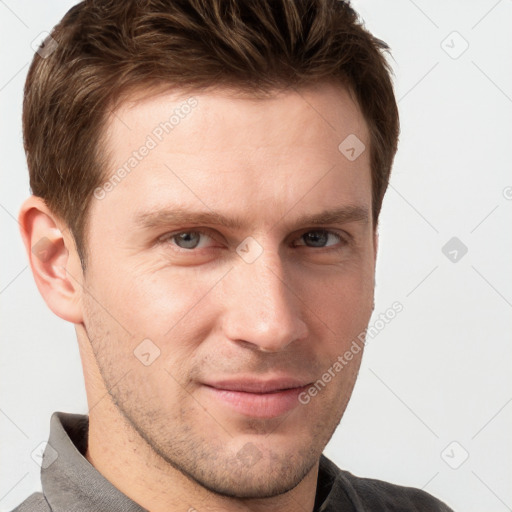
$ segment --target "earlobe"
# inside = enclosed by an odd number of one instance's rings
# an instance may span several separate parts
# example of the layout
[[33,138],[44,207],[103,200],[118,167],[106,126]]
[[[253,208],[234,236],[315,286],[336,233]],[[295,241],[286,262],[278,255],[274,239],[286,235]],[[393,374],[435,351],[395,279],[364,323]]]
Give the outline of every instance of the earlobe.
[[82,272],[73,237],[66,225],[49,210],[42,198],[31,196],[23,203],[18,217],[21,233],[36,284],[43,298],[50,309],[58,316],[73,323],[81,323],[83,318],[81,308]]

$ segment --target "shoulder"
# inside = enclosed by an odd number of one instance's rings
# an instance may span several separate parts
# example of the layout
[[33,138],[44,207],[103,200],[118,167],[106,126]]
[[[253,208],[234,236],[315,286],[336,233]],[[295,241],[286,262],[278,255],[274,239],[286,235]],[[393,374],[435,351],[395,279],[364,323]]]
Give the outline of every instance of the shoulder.
[[31,494],[28,498],[15,508],[12,512],[51,512],[51,509],[46,500],[41,492]]
[[325,471],[331,476],[333,487],[337,487],[341,491],[351,500],[358,510],[378,510],[382,512],[454,512],[448,506],[438,499],[426,492],[416,488],[402,486],[375,479],[359,477],[339,468],[330,460],[323,458],[322,463]]
[[354,490],[362,504],[371,510],[375,510],[403,512],[452,512],[452,510],[445,504],[425,491],[415,488],[402,486],[379,480],[366,478],[357,477],[348,472],[342,471],[342,475]]

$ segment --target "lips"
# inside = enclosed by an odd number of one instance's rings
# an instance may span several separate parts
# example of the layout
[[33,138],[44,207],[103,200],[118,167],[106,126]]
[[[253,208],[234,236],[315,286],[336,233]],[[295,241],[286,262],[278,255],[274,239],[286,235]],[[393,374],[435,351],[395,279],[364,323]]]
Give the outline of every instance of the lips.
[[269,379],[265,380],[251,379],[223,380],[204,383],[211,387],[231,391],[235,391],[251,393],[272,393],[306,386],[308,382],[290,378],[279,378],[275,379]]
[[268,419],[285,414],[300,405],[298,395],[308,387],[310,383],[287,377],[263,380],[249,378],[211,381],[202,385],[203,392],[212,400],[222,407],[242,415],[255,418]]

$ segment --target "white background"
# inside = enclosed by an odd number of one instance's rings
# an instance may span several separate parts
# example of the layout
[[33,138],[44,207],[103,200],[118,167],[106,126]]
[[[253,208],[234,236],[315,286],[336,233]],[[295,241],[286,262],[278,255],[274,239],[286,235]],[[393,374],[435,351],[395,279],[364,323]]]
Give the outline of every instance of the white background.
[[[381,218],[375,316],[371,323],[395,301],[400,301],[405,309],[369,343],[350,407],[325,453],[339,465],[356,474],[422,488],[444,500],[457,511],[512,511],[512,435],[511,309],[512,305],[512,239],[510,225],[512,214],[512,0],[358,0],[353,3],[372,32],[391,46],[402,127],[400,147]],[[29,194],[28,177],[21,141],[21,106],[24,81],[32,55],[31,42],[57,22],[74,1],[28,1],[0,0],[0,105],[1,109],[0,268],[1,341],[0,372],[1,386],[0,419],[1,438],[0,510],[8,511],[39,487],[39,468],[29,454],[48,436],[50,414],[56,410],[85,413],[87,409],[74,328],[49,312],[35,287],[20,239],[16,219],[21,202]],[[454,263],[440,250],[454,236],[469,250]]]

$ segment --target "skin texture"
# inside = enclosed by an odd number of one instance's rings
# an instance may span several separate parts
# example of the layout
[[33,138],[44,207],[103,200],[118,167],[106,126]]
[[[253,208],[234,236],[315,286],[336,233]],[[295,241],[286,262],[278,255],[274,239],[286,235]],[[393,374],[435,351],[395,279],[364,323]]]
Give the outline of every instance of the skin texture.
[[[196,106],[118,183],[93,199],[89,213],[87,270],[84,276],[69,229],[37,197],[28,198],[20,213],[20,223],[37,285],[51,310],[76,325],[89,405],[90,427],[87,459],[121,491],[150,511],[198,509],[219,510],[290,510],[313,509],[319,457],[343,415],[358,373],[362,350],[306,404],[297,402],[280,414],[260,396],[254,398],[259,415],[246,414],[226,403],[208,384],[235,378],[263,382],[285,377],[306,385],[318,381],[367,326],[372,310],[377,236],[371,218],[371,187],[368,128],[355,102],[343,87],[326,84],[314,89],[286,90],[264,100],[226,90],[189,94],[169,92],[126,100],[109,120],[104,141],[110,160],[108,179],[146,142],[156,127],[192,95]],[[213,219],[199,223],[155,214],[178,208],[236,219],[238,225],[226,226]],[[342,208],[359,213],[341,221],[314,224],[299,218]],[[367,149],[352,162],[337,147],[351,133],[365,143]],[[45,236],[51,244],[43,259],[29,250]],[[240,244],[249,236],[252,262],[243,259]]]

